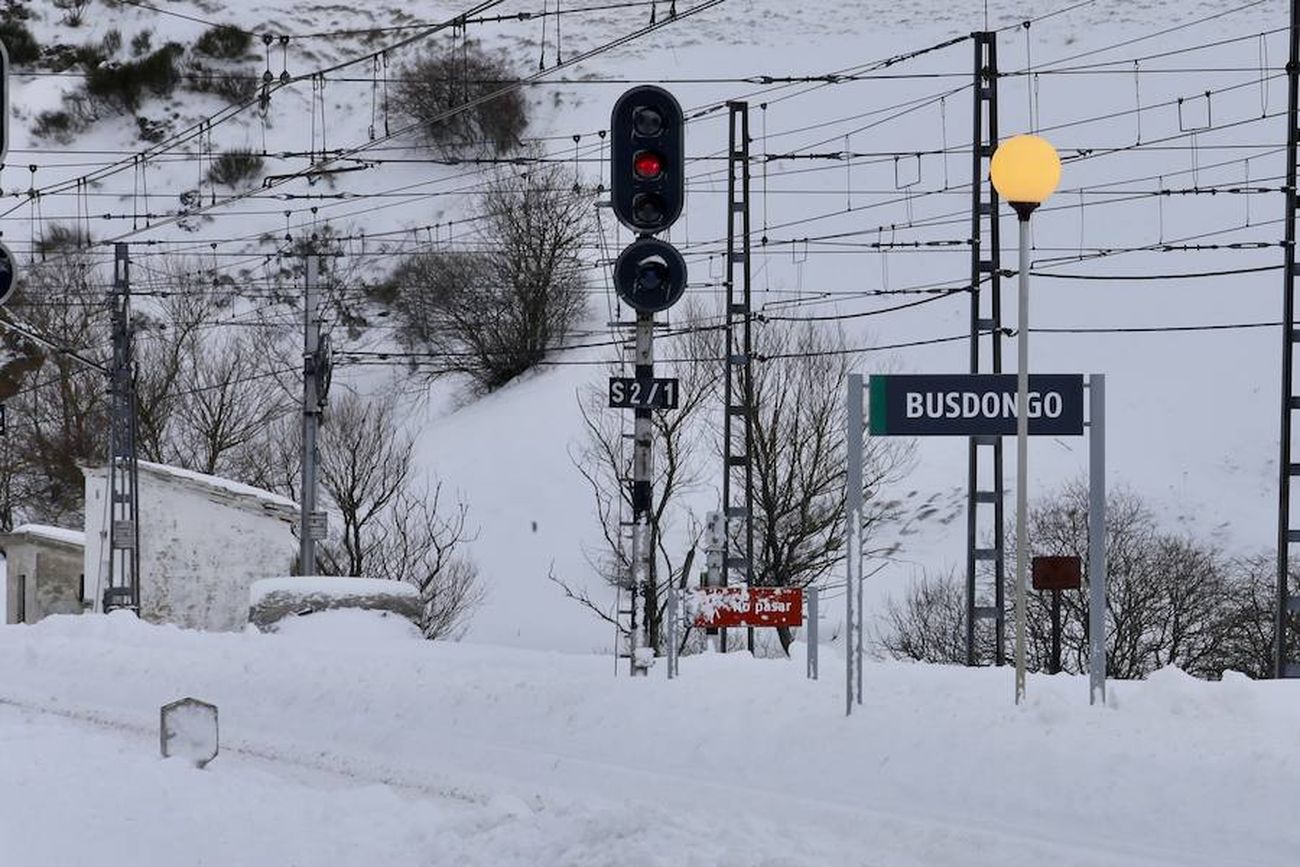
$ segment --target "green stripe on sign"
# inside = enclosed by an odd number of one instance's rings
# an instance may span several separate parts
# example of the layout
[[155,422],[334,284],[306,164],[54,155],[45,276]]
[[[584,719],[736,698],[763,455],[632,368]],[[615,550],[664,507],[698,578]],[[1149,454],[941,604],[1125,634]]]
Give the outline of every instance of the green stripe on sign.
[[868,378],[869,388],[868,400],[869,432],[874,435],[888,435],[888,429],[885,394],[888,376],[872,376]]

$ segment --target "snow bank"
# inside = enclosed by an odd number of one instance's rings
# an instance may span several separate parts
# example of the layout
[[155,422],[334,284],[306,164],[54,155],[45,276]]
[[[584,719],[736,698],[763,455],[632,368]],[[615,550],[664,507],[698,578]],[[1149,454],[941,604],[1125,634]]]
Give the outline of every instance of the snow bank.
[[354,609],[338,609],[314,612],[305,616],[285,618],[277,624],[276,635],[296,640],[354,647],[364,644],[388,641],[406,641],[423,638],[418,628],[406,618],[389,612]]
[[[753,661],[741,654],[683,658],[680,679],[613,677],[609,658],[427,641],[300,642],[262,634],[204,633],[152,626],[124,617],[52,617],[34,626],[0,628],[0,700],[156,735],[157,707],[182,695],[196,695],[221,707],[223,759],[243,751],[292,765],[277,772],[294,779],[307,767],[355,777],[345,787],[380,781],[453,802],[487,830],[469,864],[802,865],[867,862],[892,867],[1063,865],[1277,865],[1291,862],[1300,840],[1290,812],[1300,773],[1290,753],[1300,722],[1300,682],[1203,682],[1166,670],[1146,683],[1112,684],[1119,707],[1089,708],[1086,678],[1031,676],[1027,704],[1014,707],[1012,672],[893,663],[867,665],[863,708],[845,720],[839,667],[829,654],[819,682],[807,681],[800,660]],[[353,863],[460,863],[426,851],[424,862],[390,839],[364,839],[352,853]],[[138,844],[117,814],[100,842],[118,853]],[[289,837],[319,819],[306,807],[277,815]],[[22,851],[32,851],[34,831],[18,825],[0,832]],[[58,804],[74,781],[40,787],[41,797]],[[378,810],[350,788],[340,802]],[[0,818],[11,808],[4,793],[33,791],[0,787]],[[254,778],[228,782],[232,792],[262,784]],[[531,863],[520,849],[525,838],[538,848]],[[202,793],[177,786],[175,796],[197,800]],[[140,750],[156,750],[156,741],[142,736]],[[345,864],[334,854],[312,863]],[[130,797],[110,799],[136,810]],[[585,854],[567,858],[565,844]]]
[[353,577],[317,576],[294,576],[263,579],[253,583],[250,589],[250,603],[256,605],[275,593],[311,594],[340,599],[370,596],[379,594],[418,598],[418,590],[412,585],[403,582]]
[[266,579],[255,582],[250,589],[249,623],[263,631],[276,632],[302,614],[315,614],[338,609],[361,609],[394,614],[412,624],[420,622],[423,612],[423,602],[416,587],[403,582],[352,577],[307,576]]

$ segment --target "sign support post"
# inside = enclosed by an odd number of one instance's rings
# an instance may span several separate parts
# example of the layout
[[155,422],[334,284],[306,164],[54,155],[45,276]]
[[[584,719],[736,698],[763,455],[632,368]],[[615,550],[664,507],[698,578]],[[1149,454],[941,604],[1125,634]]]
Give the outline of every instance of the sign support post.
[[1106,587],[1107,579],[1106,546],[1105,414],[1105,374],[1092,374],[1088,380],[1090,413],[1089,432],[1089,569],[1090,705],[1105,705],[1106,655]]
[[860,587],[861,579],[862,525],[864,398],[864,383],[862,374],[849,374],[847,390],[848,428],[846,435],[846,585],[845,589],[846,609],[845,643],[846,673],[846,716],[851,715],[854,702],[862,704],[861,643],[862,617]]
[[678,637],[677,633],[680,614],[678,602],[679,596],[677,588],[670,582],[667,587],[667,622],[665,628],[665,640],[667,645],[665,652],[667,662],[666,671],[668,680],[674,679],[678,674]]
[[807,617],[806,635],[807,649],[807,678],[817,681],[819,674],[819,632],[818,628],[819,608],[819,589],[815,586],[809,586],[806,591]]

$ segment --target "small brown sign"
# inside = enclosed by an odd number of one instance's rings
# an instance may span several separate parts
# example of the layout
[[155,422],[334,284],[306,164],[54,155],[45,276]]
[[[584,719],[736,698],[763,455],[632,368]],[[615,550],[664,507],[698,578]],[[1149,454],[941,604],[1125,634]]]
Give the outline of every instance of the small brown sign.
[[1074,556],[1037,556],[1032,558],[1032,585],[1035,590],[1075,590],[1081,587],[1082,571],[1081,558]]

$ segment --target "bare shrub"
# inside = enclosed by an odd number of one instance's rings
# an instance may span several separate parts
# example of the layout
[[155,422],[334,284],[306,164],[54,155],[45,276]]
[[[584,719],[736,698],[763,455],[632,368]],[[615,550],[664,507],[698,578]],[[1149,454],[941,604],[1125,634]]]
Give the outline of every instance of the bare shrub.
[[84,21],[86,11],[90,5],[91,0],[52,0],[54,7],[64,12],[61,22],[70,27],[79,27]]
[[965,587],[954,573],[923,574],[910,584],[902,601],[891,599],[886,603],[884,631],[878,642],[881,649],[895,658],[945,664],[959,664],[966,659],[965,610]]
[[249,52],[252,42],[252,34],[232,25],[221,24],[212,26],[199,37],[194,46],[195,51],[217,59],[236,60],[245,57]]
[[[427,51],[409,65],[400,68],[398,81],[390,98],[392,107],[418,127],[421,136],[427,145],[445,156],[461,156],[508,152],[516,148],[528,123],[527,103],[518,87],[488,98],[492,94],[519,81],[503,58],[488,54],[475,43],[459,48]],[[461,111],[455,109],[477,103]]]
[[261,175],[264,167],[263,157],[248,149],[234,149],[223,153],[214,159],[207,173],[208,180],[215,184],[232,188],[250,185]]
[[[1107,677],[1124,679],[1140,678],[1163,666],[1174,665],[1198,677],[1216,677],[1226,670],[1239,670],[1256,677],[1272,675],[1276,608],[1275,560],[1271,554],[1228,560],[1214,544],[1161,530],[1146,503],[1132,491],[1110,491],[1107,503]],[[890,603],[881,647],[895,657],[953,663],[964,662],[965,587],[955,576],[926,576],[912,586],[902,603]],[[1089,577],[1087,570],[1087,490],[1083,484],[1073,484],[1030,508],[1029,539],[1034,555],[1080,556],[1084,564],[1084,589],[1062,594],[1062,671],[1078,673],[1088,670]],[[1027,665],[1033,670],[1047,670],[1051,643],[1049,594],[1028,591],[1026,619]],[[990,635],[984,634],[981,656],[992,656]],[[1009,575],[1008,598],[1013,597],[1014,575]]]
[[560,166],[546,166],[525,174],[498,174],[481,199],[482,220],[478,225],[476,241],[481,252],[434,252],[411,256],[398,267],[386,291],[399,317],[401,338],[410,346],[430,349],[438,355],[438,372],[467,374],[481,391],[493,391],[534,366],[564,340],[586,311],[586,268],[580,257],[590,231],[590,195],[575,191]]
[[178,43],[168,43],[154,52],[139,59],[114,63],[101,63],[88,70],[85,83],[86,93],[101,104],[121,113],[134,113],[148,95],[162,96],[169,95],[180,81],[179,59],[185,51]]
[[5,46],[11,63],[20,66],[27,66],[39,60],[41,56],[41,46],[24,22],[16,17],[6,15],[0,22],[0,40]]

